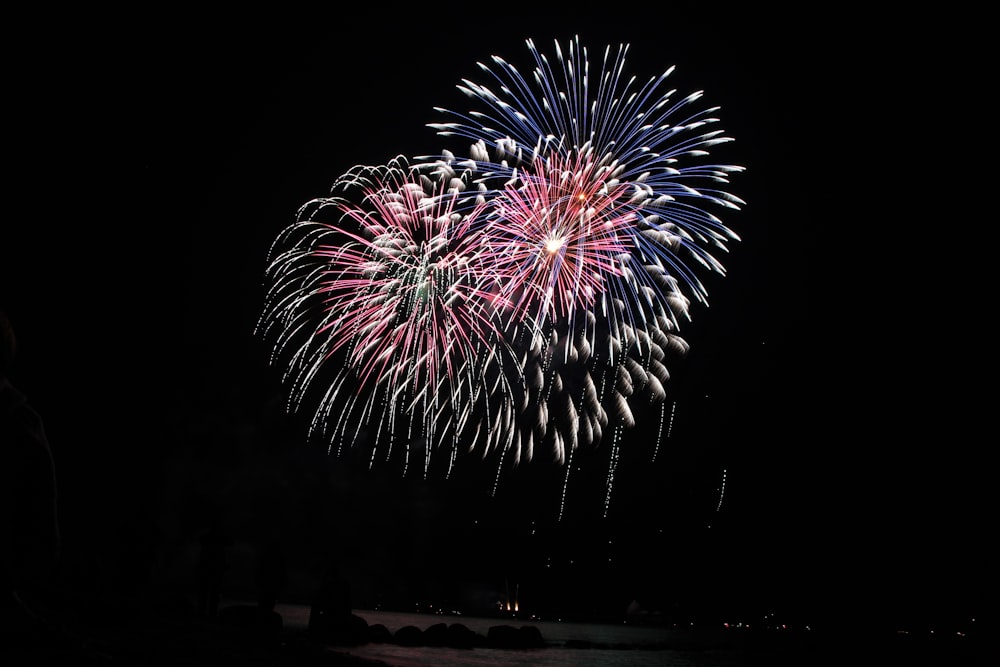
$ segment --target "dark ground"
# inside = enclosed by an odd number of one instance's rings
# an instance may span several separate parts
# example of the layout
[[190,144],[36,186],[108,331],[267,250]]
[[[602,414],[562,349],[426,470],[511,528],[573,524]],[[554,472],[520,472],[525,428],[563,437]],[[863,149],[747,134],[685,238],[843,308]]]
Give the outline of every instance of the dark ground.
[[51,609],[44,624],[35,623],[18,631],[8,625],[0,651],[0,661],[6,667],[62,666],[103,667],[219,667],[227,665],[251,667],[275,667],[283,665],[305,667],[363,667],[381,665],[378,661],[364,660],[311,640],[304,630],[288,628],[260,632],[240,627],[220,617],[208,618],[191,605],[178,601],[154,603],[149,600],[105,599],[87,598],[79,601],[64,597]]
[[[303,628],[285,626],[265,631],[218,617],[206,618],[189,605],[176,601],[151,604],[149,600],[103,599],[75,600],[64,598],[46,626],[4,636],[0,659],[5,667],[257,667],[384,667],[386,663],[350,655],[350,647],[328,646],[314,640]],[[884,667],[985,667],[996,664],[997,650],[989,635],[945,636],[869,633],[745,631],[733,631],[724,639],[695,632],[680,635],[670,647],[678,651],[679,659],[696,659],[702,650],[724,651],[732,665],[771,667]],[[497,620],[497,624],[519,625],[516,620]],[[437,621],[429,614],[427,627]]]

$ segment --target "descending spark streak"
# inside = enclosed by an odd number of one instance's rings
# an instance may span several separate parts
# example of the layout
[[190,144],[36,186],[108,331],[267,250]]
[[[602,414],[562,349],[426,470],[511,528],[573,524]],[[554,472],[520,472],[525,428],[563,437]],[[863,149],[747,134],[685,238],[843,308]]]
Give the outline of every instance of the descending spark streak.
[[661,443],[663,439],[670,439],[676,412],[676,402],[673,402],[671,406],[670,418],[667,427],[666,433],[663,432],[665,417],[665,404],[661,404],[660,418],[655,445],[653,450],[652,459],[655,462],[658,456]]
[[722,471],[720,484],[719,488],[719,492],[718,501],[715,509],[716,513],[720,511],[722,506],[725,493],[727,470],[723,469]]
[[605,498],[604,505],[604,516],[607,517],[610,506],[615,474],[618,466],[620,454],[620,449],[621,427],[615,429],[612,441],[609,466],[607,477]]

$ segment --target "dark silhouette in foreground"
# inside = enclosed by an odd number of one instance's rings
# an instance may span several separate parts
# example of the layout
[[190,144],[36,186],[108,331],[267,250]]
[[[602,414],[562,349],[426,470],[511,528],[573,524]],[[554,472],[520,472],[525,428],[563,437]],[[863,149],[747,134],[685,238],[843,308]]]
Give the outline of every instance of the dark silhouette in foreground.
[[262,612],[273,612],[280,593],[288,585],[288,572],[282,545],[276,537],[262,542],[258,548],[256,574],[257,605]]
[[0,608],[3,641],[39,641],[51,629],[44,602],[60,552],[61,543],[57,507],[57,495],[55,467],[43,421],[23,393],[12,384],[9,375],[15,359],[17,346],[13,325],[4,312],[0,310],[0,458],[0,492],[2,496],[2,534],[0,538],[0,564],[3,590]]
[[200,612],[204,615],[213,617],[218,613],[224,576],[228,566],[226,550],[232,543],[232,539],[226,535],[222,529],[220,522],[215,520],[209,531],[202,535],[200,542],[200,553],[198,567],[198,602]]
[[364,619],[354,614],[350,585],[341,573],[338,562],[333,561],[315,593],[311,604],[308,625],[308,635],[316,641],[336,645],[357,645],[367,642],[368,624]]

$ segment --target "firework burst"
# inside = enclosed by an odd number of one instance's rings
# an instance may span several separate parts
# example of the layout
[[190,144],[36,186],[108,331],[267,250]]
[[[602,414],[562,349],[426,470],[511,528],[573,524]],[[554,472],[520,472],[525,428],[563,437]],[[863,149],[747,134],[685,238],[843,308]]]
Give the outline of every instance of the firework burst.
[[608,215],[631,218],[635,230],[633,256],[683,284],[692,297],[703,302],[708,294],[690,264],[724,274],[724,266],[712,253],[727,251],[728,242],[740,240],[708,207],[738,210],[744,201],[719,187],[729,184],[729,174],[745,170],[742,166],[706,163],[710,148],[733,140],[716,128],[718,107],[697,107],[704,94],[700,90],[673,102],[676,90],[665,88],[673,67],[639,87],[635,77],[626,75],[627,44],[605,49],[601,69],[592,74],[587,50],[575,39],[565,51],[555,42],[556,66],[528,40],[527,45],[536,63],[530,84],[514,65],[497,56],[492,57],[493,67],[480,63],[480,68],[497,82],[499,93],[465,78],[458,88],[482,107],[463,114],[436,106],[437,111],[456,120],[428,124],[443,136],[457,136],[472,140],[471,157],[481,163],[476,169],[504,181],[517,182],[522,171],[537,172],[538,163],[577,166],[576,177],[590,180],[581,190],[612,195],[616,203]]
[[673,68],[641,85],[626,70],[627,45],[605,49],[599,68],[592,71],[587,51],[576,38],[550,58],[526,41],[536,65],[528,78],[500,56],[480,68],[492,78],[490,86],[463,79],[459,88],[476,106],[465,114],[436,107],[449,120],[430,124],[441,136],[466,139],[467,158],[446,151],[376,167],[356,167],[336,181],[332,196],[308,202],[274,244],[268,271],[268,296],[259,329],[274,339],[275,361],[285,363],[292,409],[316,402],[311,428],[336,444],[337,455],[367,443],[371,463],[400,454],[406,470],[419,451],[426,476],[433,452],[445,452],[449,471],[461,451],[497,456],[497,471],[533,458],[543,446],[552,462],[567,465],[577,448],[610,441],[609,497],[623,431],[636,425],[637,406],[665,405],[671,364],[688,350],[680,328],[690,319],[692,302],[708,302],[699,272],[726,273],[717,257],[739,238],[711,209],[738,210],[744,202],[724,189],[740,166],[708,162],[709,148],[731,141],[717,126],[716,107],[700,107],[701,91],[678,98],[665,86]]
[[[516,446],[511,427],[520,392],[506,374],[512,366],[504,357],[511,354],[498,329],[496,280],[490,268],[480,222],[486,205],[453,170],[418,174],[402,156],[386,166],[354,168],[336,181],[332,196],[308,202],[299,212],[298,222],[286,229],[273,246],[269,270],[270,288],[260,330],[275,338],[275,358],[288,359],[287,378],[292,408],[307,403],[311,391],[320,393],[310,428],[338,443],[357,443],[366,432],[372,457],[389,458],[401,447],[408,466],[412,452],[422,451],[425,474],[433,451],[441,447],[454,456],[459,442],[489,450]],[[338,369],[332,378],[324,372],[329,365]],[[331,213],[335,222],[323,221]]]

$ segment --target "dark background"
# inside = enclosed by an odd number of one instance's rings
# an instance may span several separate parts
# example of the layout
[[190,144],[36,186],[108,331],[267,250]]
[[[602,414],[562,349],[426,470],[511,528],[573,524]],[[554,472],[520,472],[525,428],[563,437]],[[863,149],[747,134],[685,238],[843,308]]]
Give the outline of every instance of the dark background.
[[[22,345],[13,379],[45,418],[56,462],[65,545],[61,575],[66,584],[137,596],[192,591],[198,537],[218,518],[232,538],[227,596],[252,597],[256,549],[270,538],[283,544],[290,576],[284,599],[303,602],[333,557],[351,577],[358,606],[487,608],[515,584],[523,606],[551,615],[620,616],[633,599],[649,611],[756,619],[774,611],[796,624],[859,620],[890,625],[961,625],[986,609],[993,591],[990,435],[976,424],[988,407],[982,391],[959,375],[976,363],[969,349],[981,328],[967,321],[969,289],[984,266],[972,259],[955,270],[957,249],[975,252],[976,234],[960,236],[948,225],[964,197],[942,202],[934,176],[937,133],[913,118],[914,110],[948,95],[945,77],[895,48],[868,47],[877,29],[819,34],[783,17],[663,8],[616,14],[446,7],[407,13],[377,9],[209,17],[201,14],[26,16],[7,54],[8,206],[0,249],[2,298]],[[538,465],[502,484],[495,498],[476,473],[443,483],[353,469],[302,438],[300,423],[282,416],[280,388],[265,345],[253,336],[269,244],[305,201],[326,194],[335,178],[353,165],[452,148],[429,130],[434,105],[461,109],[460,79],[484,79],[475,64],[496,53],[530,71],[529,36],[547,53],[576,34],[596,53],[607,44],[630,43],[629,67],[643,82],[673,64],[678,96],[702,88],[735,142],[719,149],[720,159],[748,166],[730,188],[749,204],[725,221],[743,237],[725,260],[728,276],[708,279],[711,308],[696,307],[685,336],[692,348],[670,386],[676,425],[655,463],[644,457],[651,435],[644,427],[628,435],[606,517],[600,464],[574,478],[560,522],[558,474]],[[928,151],[900,152],[910,138]]]

